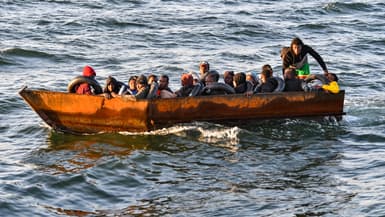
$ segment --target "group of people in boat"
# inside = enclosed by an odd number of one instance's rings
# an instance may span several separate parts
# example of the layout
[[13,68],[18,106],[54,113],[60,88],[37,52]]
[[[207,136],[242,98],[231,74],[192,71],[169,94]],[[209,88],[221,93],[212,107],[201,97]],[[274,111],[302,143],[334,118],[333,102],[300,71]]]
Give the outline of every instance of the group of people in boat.
[[[169,77],[165,73],[159,76],[152,74],[148,76],[142,75],[130,77],[127,84],[119,81],[113,77],[109,76],[103,89],[99,85],[95,78],[96,74],[94,69],[89,66],[85,66],[83,70],[83,76],[79,76],[72,81],[68,87],[69,91],[81,94],[103,94],[106,98],[119,97],[132,97],[136,99],[167,98],[207,95],[232,94],[240,94],[251,95],[261,93],[285,91],[325,91],[333,93],[339,93],[338,78],[336,74],[328,72],[327,67],[321,56],[313,49],[309,46],[304,44],[300,38],[294,38],[291,43],[290,47],[284,47],[281,51],[283,79],[277,76],[273,75],[273,69],[269,64],[263,65],[259,77],[256,72],[250,72],[246,73],[242,72],[226,71],[223,74],[223,82],[218,81],[221,76],[218,71],[210,69],[210,64],[206,61],[200,62],[199,69],[199,75],[193,72],[187,72],[182,74],[180,79],[181,83],[181,87],[176,91],[172,91],[169,86]],[[309,53],[319,63],[325,74],[311,74],[307,57]],[[315,85],[309,85],[310,82],[316,80],[322,82]]]

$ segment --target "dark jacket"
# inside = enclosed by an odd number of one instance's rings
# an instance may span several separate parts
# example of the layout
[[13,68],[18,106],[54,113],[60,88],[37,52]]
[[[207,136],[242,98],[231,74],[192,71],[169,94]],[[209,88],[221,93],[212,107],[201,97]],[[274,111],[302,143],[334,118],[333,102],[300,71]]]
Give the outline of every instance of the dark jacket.
[[300,79],[295,78],[291,79],[285,79],[285,87],[283,91],[287,92],[292,91],[303,91],[302,85],[303,81]]
[[188,97],[192,91],[194,87],[193,85],[190,86],[183,86],[178,90],[174,93],[179,97]]
[[261,84],[257,86],[255,92],[259,93],[272,92],[277,88],[278,84],[277,80],[275,78],[271,77],[272,78],[268,78],[266,82]]
[[307,54],[309,54],[315,59],[316,59],[319,64],[324,71],[327,71],[327,67],[321,56],[313,49],[309,46],[307,45],[303,45],[301,51],[300,55],[296,56],[294,54],[292,50],[291,49],[284,55],[283,64],[283,73],[285,69],[290,67],[291,65],[295,65],[300,62],[303,61]]

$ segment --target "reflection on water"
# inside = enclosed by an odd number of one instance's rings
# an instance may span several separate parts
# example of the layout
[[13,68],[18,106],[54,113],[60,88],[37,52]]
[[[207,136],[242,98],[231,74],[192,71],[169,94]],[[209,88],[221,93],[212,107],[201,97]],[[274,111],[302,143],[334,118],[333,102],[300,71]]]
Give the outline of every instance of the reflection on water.
[[141,151],[153,151],[161,153],[178,153],[193,150],[202,143],[224,148],[231,152],[237,152],[239,144],[238,134],[242,131],[238,128],[226,128],[216,125],[209,125],[202,123],[195,123],[188,126],[182,125],[160,130],[156,132],[142,133],[101,134],[89,135],[75,135],[59,133],[51,131],[47,139],[48,147],[37,149],[29,155],[29,163],[39,165],[45,170],[49,170],[53,173],[75,173],[95,166],[102,158],[126,158],[136,152]]
[[95,166],[102,157],[126,157],[138,150],[157,151],[167,150],[167,148],[159,144],[153,140],[165,140],[167,138],[148,136],[144,135],[128,136],[117,134],[103,134],[82,136],[66,134],[51,132],[51,133],[48,139],[49,146],[45,149],[39,150],[40,156],[44,156],[53,161],[50,167],[60,173],[70,172],[72,173]]

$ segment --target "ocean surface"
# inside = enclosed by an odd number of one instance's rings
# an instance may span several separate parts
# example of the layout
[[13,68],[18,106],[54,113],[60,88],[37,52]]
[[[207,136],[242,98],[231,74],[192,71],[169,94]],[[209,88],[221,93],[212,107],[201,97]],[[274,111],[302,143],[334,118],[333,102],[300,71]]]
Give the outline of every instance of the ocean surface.
[[[385,1],[343,0],[339,1],[267,0],[215,0],[211,1],[183,0],[94,0],[2,0],[0,4],[0,216],[299,216],[385,216]],[[130,75],[169,74],[171,89],[178,89],[182,72],[198,71],[199,62],[206,59],[220,73],[226,70],[259,72],[263,64],[271,64],[277,76],[281,71],[280,48],[289,45],[293,37],[299,37],[322,56],[330,70],[339,76],[341,88],[346,91],[344,110],[346,114],[341,121],[289,119],[255,121],[246,125],[230,126],[199,122],[177,126],[148,133],[131,133],[87,135],[79,136],[54,132],[46,126],[18,94],[21,87],[42,88],[57,91],[66,91],[67,85],[87,64],[95,68],[98,81],[103,85],[109,74],[126,83]],[[321,73],[321,69],[313,58],[309,57],[312,73]]]

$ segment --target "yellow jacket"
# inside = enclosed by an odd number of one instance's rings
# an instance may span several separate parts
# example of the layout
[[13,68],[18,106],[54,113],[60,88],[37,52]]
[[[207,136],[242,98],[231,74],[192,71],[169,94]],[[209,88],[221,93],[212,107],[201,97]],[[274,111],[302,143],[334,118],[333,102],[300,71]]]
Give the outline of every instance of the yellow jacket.
[[335,94],[339,92],[339,86],[337,82],[336,81],[332,81],[328,84],[324,85],[322,85],[322,89],[324,90]]

